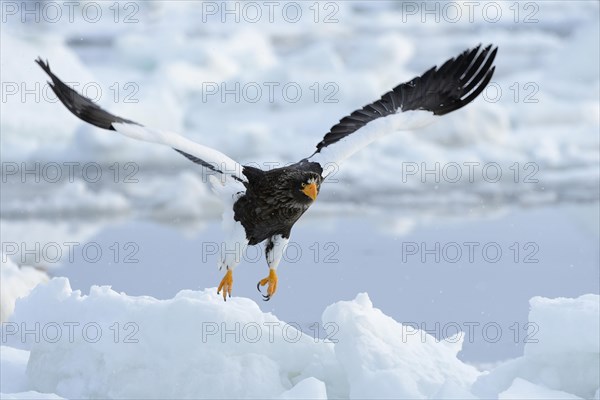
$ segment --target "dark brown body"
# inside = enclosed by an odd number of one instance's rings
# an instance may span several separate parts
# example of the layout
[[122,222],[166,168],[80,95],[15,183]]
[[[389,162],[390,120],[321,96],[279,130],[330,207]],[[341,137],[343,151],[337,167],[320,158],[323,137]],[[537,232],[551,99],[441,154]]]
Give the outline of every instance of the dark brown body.
[[322,181],[321,175],[322,171],[320,164],[304,161],[290,166],[264,171],[257,168],[246,166],[243,171],[248,180],[246,187],[246,193],[237,200],[234,205],[234,219],[240,222],[244,228],[250,245],[255,245],[275,235],[281,235],[285,238],[289,238],[292,227],[314,202],[299,190],[300,184],[310,178],[314,178],[319,188]]

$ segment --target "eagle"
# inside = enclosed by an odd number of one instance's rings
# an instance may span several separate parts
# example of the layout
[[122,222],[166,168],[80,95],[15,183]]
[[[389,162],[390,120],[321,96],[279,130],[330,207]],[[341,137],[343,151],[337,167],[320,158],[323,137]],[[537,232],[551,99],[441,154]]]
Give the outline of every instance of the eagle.
[[[265,243],[265,254],[269,272],[268,276],[258,282],[257,287],[266,302],[276,293],[278,280],[277,270],[290,238],[292,227],[317,199],[322,184],[340,163],[375,140],[395,131],[419,129],[445,115],[461,108],[473,101],[487,86],[496,70],[493,64],[498,48],[490,44],[483,48],[481,44],[448,60],[440,67],[434,66],[421,75],[397,86],[377,100],[347,115],[334,125],[318,144],[313,154],[289,166],[267,170],[240,164],[221,152],[195,142],[173,132],[154,129],[110,113],[69,87],[52,72],[48,63],[39,58],[35,61],[52,80],[47,82],[57,97],[68,110],[80,119],[97,127],[117,132],[130,138],[169,146],[188,159],[210,171],[213,189],[224,203],[223,224],[226,240],[218,259],[218,268],[226,271],[217,289],[225,301],[231,296],[233,284],[233,270],[240,262],[246,247]],[[266,286],[266,293],[262,294],[261,286]]]

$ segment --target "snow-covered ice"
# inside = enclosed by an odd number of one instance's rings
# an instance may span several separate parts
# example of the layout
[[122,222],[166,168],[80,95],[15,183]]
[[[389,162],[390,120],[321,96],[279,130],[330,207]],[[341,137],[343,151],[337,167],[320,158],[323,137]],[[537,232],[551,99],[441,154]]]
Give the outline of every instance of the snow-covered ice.
[[518,400],[535,400],[539,399],[550,400],[576,400],[582,398],[562,391],[551,390],[531,383],[521,378],[516,378],[513,382],[509,389],[499,394],[498,399],[501,400],[507,400],[511,399]]
[[[524,356],[502,364],[488,374],[481,377],[475,385],[475,392],[485,397],[498,395],[499,390],[505,389],[513,382],[504,394],[506,399],[510,395],[517,398],[519,393],[524,393],[538,385],[549,389],[571,393],[582,398],[592,398],[598,389],[600,376],[600,303],[598,295],[583,295],[576,299],[561,298],[553,299],[535,297],[530,300],[531,310],[529,314],[529,320],[536,331],[536,338],[525,345]],[[521,380],[512,382],[519,377],[524,378],[528,383]],[[559,392],[554,396],[560,396]]]
[[[438,342],[433,336],[398,323],[375,307],[366,293],[358,294],[354,300],[336,302],[323,311],[322,322],[328,337],[320,337],[314,332],[301,331],[295,322],[279,320],[274,314],[262,312],[252,300],[235,297],[224,303],[214,288],[198,291],[181,291],[173,299],[161,300],[146,296],[134,297],[103,287],[92,287],[88,296],[72,290],[67,278],[56,278],[38,286],[26,297],[18,300],[15,312],[3,327],[2,367],[3,393],[49,393],[68,398],[369,398],[540,398],[551,395],[555,398],[591,398],[599,388],[598,359],[598,342],[599,295],[585,295],[575,299],[532,298],[529,322],[536,323],[541,333],[539,342],[527,344],[524,357],[506,362],[488,372],[482,372],[458,359],[463,339],[449,338]],[[486,382],[486,393],[481,393],[482,382]]]
[[2,259],[0,265],[0,322],[6,321],[13,312],[16,300],[27,295],[37,284],[48,280],[48,276],[44,271],[38,270],[30,266],[18,266],[8,257],[4,254],[1,254]]
[[[295,24],[276,17],[274,23],[222,23],[219,15],[203,20],[202,3],[185,0],[132,3],[140,23],[114,23],[112,2],[99,2],[105,17],[95,24],[76,17],[74,23],[22,23],[20,15],[3,14],[0,38],[2,203],[0,233],[10,255],[1,267],[2,346],[0,350],[2,398],[181,397],[341,398],[599,398],[598,274],[600,126],[600,6],[598,2],[478,2],[471,22],[466,2],[432,3],[463,11],[459,21],[407,12],[425,2],[357,1],[320,3],[321,19],[334,9],[335,23],[314,23],[314,2],[298,2],[305,17]],[[223,152],[238,161],[267,168],[304,158],[337,120],[404,81],[480,42],[498,44],[497,70],[490,88],[468,107],[423,130],[390,135],[354,156],[322,190],[319,200],[296,230],[300,245],[307,247],[298,268],[283,269],[280,301],[259,305],[241,295],[224,304],[209,287],[216,278],[199,260],[201,242],[222,240],[214,226],[223,209],[199,167],[165,147],[130,140],[83,124],[60,106],[45,86],[46,76],[32,61],[39,56],[48,60],[56,73],[114,113],[157,128],[173,131]],[[399,322],[412,321],[494,320],[523,323],[530,297],[529,321],[538,343],[516,343],[509,359],[493,356],[493,368],[467,362],[465,336],[443,340]],[[398,262],[397,241],[438,242],[442,240],[537,243],[540,263],[459,264]],[[37,244],[96,241],[107,248],[121,239],[140,243],[140,264],[32,261],[23,251]],[[334,242],[339,247],[338,264],[314,263],[309,245]],[[249,91],[238,101],[223,92],[237,85],[263,88],[256,102]],[[340,283],[333,292],[311,287],[315,299],[306,297],[307,286],[316,278]],[[20,340],[21,327],[40,323],[41,341]],[[242,266],[235,291],[249,297],[251,277]],[[288,82],[301,88],[303,96],[291,102],[280,89]],[[351,215],[377,217],[377,226],[349,222]],[[491,24],[480,11],[501,8],[501,19]],[[307,317],[322,314],[319,330],[307,329]],[[489,182],[483,168],[503,171],[499,182]],[[90,323],[86,336],[102,328],[101,338],[93,344],[80,330]],[[61,340],[51,343],[56,326],[61,328]],[[478,163],[472,181],[467,163]],[[362,241],[344,239],[370,231]],[[451,181],[458,164],[463,179]],[[268,82],[279,83],[270,99]],[[92,286],[109,282],[116,288]],[[223,327],[233,330],[222,338]]]

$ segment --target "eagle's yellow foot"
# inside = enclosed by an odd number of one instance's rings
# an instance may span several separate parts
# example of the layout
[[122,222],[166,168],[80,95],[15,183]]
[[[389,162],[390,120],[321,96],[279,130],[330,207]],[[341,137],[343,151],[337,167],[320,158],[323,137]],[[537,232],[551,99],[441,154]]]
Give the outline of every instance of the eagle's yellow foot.
[[226,300],[227,293],[231,298],[231,293],[233,284],[232,271],[228,270],[218,286],[217,294],[220,294],[221,289],[223,289],[223,298],[225,302]]
[[264,301],[270,300],[271,296],[276,292],[278,279],[275,269],[270,269],[269,276],[259,281],[257,285],[257,289],[262,293],[260,286],[264,286],[268,284],[267,291],[267,295],[263,295]]

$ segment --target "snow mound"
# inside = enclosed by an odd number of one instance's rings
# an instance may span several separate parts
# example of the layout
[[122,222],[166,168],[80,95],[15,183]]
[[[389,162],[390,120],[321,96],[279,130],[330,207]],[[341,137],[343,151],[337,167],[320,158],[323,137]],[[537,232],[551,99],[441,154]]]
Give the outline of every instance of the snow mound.
[[335,352],[350,383],[350,398],[432,398],[447,381],[455,383],[460,387],[469,388],[479,374],[477,370],[461,362],[455,357],[462,347],[462,340],[452,340],[435,343],[435,338],[429,335],[424,341],[422,335],[413,335],[414,330],[409,330],[374,307],[367,294],[359,294],[355,300],[350,302],[342,301],[328,307],[323,314],[323,321],[333,321],[340,327],[339,340],[335,347]]
[[516,378],[510,388],[498,395],[499,400],[506,400],[510,399],[521,400],[537,400],[542,398],[546,400],[572,400],[581,399],[581,398],[565,392],[552,390],[538,386],[520,378]]
[[0,274],[0,322],[6,321],[13,312],[17,298],[24,297],[39,283],[47,281],[48,277],[46,273],[29,266],[22,266],[20,269],[12,260],[2,253],[1,255]]
[[279,396],[279,399],[323,399],[327,399],[326,387],[323,382],[313,377],[304,379],[297,384],[291,389],[285,392]]
[[529,315],[531,332],[535,331],[535,339],[526,342],[524,356],[501,364],[487,375],[481,376],[473,387],[473,392],[482,397],[495,397],[504,391],[500,398],[513,398],[536,392],[532,388],[539,386],[545,389],[537,394],[537,398],[548,398],[550,391],[568,392],[583,398],[592,398],[600,386],[600,296],[588,294],[575,299],[565,298],[550,299],[536,296],[530,300],[531,309]]
[[25,372],[30,352],[5,346],[0,346],[0,381],[2,384],[2,392],[17,393],[25,389],[26,383],[26,377]]
[[[202,291],[182,291],[170,300],[159,300],[149,297],[131,297],[104,287],[92,287],[88,296],[72,290],[67,278],[55,278],[47,284],[38,286],[28,297],[20,300],[11,320],[13,333],[4,332],[9,345],[30,351],[27,375],[30,390],[56,394],[69,398],[290,398],[365,397],[378,385],[378,397],[397,397],[399,393],[421,398],[434,396],[446,381],[451,381],[465,390],[477,376],[477,371],[455,358],[462,345],[414,339],[403,342],[401,325],[374,308],[366,294],[360,294],[354,301],[343,301],[330,306],[323,315],[323,326],[327,325],[330,340],[317,340],[313,332],[301,332],[299,324],[282,322],[270,313],[263,313],[253,300],[233,297],[224,303],[213,288]],[[40,335],[22,333],[27,329],[34,331],[37,323]],[[369,372],[360,378],[361,371]]]
[[72,290],[67,278],[56,278],[34,288],[28,296],[17,301],[15,311],[2,330],[2,352],[2,386],[7,398],[25,398],[51,394],[66,398],[271,398],[279,399],[370,398],[592,398],[598,394],[598,295],[585,295],[575,299],[548,299],[536,297],[531,300],[530,322],[538,327],[538,343],[528,344],[523,357],[504,363],[488,373],[482,373],[456,358],[462,346],[461,336],[439,341],[425,332],[400,324],[374,307],[367,294],[359,294],[353,301],[340,301],[328,307],[322,315],[322,327],[328,339],[315,338],[315,332],[302,331],[300,324],[282,321],[272,314],[263,312],[251,299],[233,297],[225,303],[214,288],[198,291],[182,290],[173,299],[161,300],[146,296],[134,297],[104,287],[92,286],[89,296]]
[[[92,287],[89,296],[82,296],[79,291],[72,291],[66,278],[56,278],[31,293],[29,297],[20,301],[13,320],[23,330],[23,323],[29,330],[39,323],[41,339],[31,336],[15,338],[17,344],[31,350],[27,373],[33,389],[41,392],[56,393],[67,398],[254,398],[275,397],[292,388],[296,382],[310,376],[329,381],[328,370],[336,370],[332,346],[299,335],[294,327],[284,324],[272,315],[261,312],[256,303],[244,298],[233,298],[224,305],[214,288],[202,292],[182,291],[173,299],[161,301],[148,297],[132,297],[114,292],[109,287]],[[72,332],[66,327],[75,324]]]

